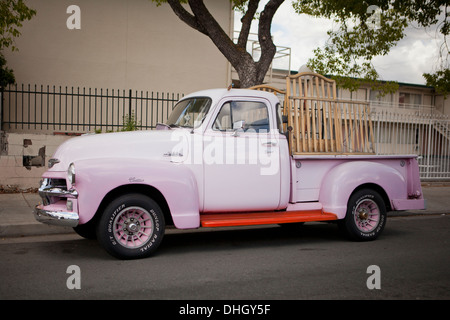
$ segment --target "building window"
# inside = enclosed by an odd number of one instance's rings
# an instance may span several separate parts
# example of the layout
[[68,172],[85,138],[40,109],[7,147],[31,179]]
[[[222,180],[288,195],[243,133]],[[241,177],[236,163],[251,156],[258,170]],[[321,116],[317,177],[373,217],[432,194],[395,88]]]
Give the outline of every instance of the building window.
[[379,91],[377,90],[371,90],[370,93],[369,100],[372,102],[378,102],[382,104],[392,104],[393,100],[393,94],[388,93],[384,95]]
[[421,105],[422,103],[422,94],[404,93],[400,92],[399,95],[399,106],[402,107],[417,107]]

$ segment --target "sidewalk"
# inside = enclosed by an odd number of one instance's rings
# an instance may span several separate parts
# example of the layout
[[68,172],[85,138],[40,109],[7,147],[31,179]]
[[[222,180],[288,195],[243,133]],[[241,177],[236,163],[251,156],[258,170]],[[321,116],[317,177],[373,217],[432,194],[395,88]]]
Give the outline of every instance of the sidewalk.
[[47,225],[36,221],[32,212],[35,206],[42,201],[37,193],[5,193],[0,195],[0,238],[5,237],[15,237],[65,233],[74,233],[73,229],[56,226]]
[[[36,221],[32,213],[33,209],[41,200],[37,193],[7,193],[5,194],[0,194],[0,238],[5,237],[13,237],[30,236],[51,234],[74,233],[73,229],[43,224]],[[391,212],[387,215],[393,217],[404,216],[434,214],[450,214],[450,184],[431,184],[422,186],[425,198],[427,201],[427,209],[414,211]]]

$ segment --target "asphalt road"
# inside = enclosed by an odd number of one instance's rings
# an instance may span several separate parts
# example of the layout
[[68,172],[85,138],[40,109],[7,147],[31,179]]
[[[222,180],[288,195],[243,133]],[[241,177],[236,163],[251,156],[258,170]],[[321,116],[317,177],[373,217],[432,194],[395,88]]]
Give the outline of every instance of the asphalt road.
[[185,232],[169,231],[156,255],[148,259],[128,261],[117,260],[111,257],[93,240],[86,240],[74,235],[31,237],[11,239],[0,239],[0,299],[133,299],[168,300],[177,299],[200,300],[276,300],[309,299],[370,300],[375,299],[450,300],[450,215],[444,215],[390,218],[382,236],[376,241],[363,243],[351,242],[343,238],[334,224],[313,223],[305,225],[301,230],[289,230],[276,226],[200,232]]

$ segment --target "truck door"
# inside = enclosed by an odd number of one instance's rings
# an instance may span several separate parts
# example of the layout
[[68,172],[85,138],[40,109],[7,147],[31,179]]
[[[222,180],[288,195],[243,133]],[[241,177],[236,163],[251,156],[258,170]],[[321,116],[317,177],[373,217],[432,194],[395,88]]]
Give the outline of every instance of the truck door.
[[280,178],[279,131],[270,129],[276,127],[273,115],[265,102],[255,99],[244,99],[246,100],[225,101],[212,119],[212,124],[206,129],[204,137],[204,212],[273,210],[278,208],[280,201]]

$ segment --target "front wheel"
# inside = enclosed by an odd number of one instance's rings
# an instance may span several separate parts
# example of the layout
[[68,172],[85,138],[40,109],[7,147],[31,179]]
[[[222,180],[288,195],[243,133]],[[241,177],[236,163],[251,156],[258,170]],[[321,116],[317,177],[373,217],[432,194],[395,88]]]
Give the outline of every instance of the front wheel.
[[386,207],[382,197],[376,192],[370,189],[363,189],[356,192],[350,197],[345,218],[339,221],[339,225],[341,228],[350,239],[358,241],[366,241],[375,240],[381,233],[385,226],[387,217],[386,212]]
[[164,216],[158,204],[148,197],[140,194],[126,194],[112,201],[105,209],[97,225],[97,237],[100,243],[105,249],[111,255],[120,259],[131,259],[144,258],[149,256],[156,251],[163,238],[165,227]]

